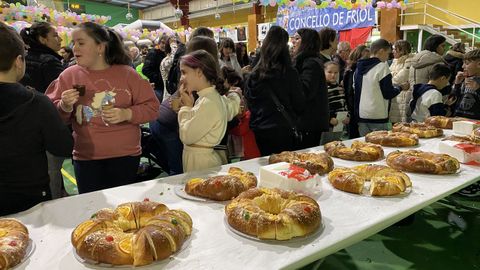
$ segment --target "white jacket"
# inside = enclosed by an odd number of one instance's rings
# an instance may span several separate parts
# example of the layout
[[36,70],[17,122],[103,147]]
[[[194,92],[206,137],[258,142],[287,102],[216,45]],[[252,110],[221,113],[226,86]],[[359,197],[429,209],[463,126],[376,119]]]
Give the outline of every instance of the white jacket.
[[[389,114],[389,118],[392,123],[403,122],[407,122],[407,114],[409,103],[412,99],[412,90],[403,91],[396,97],[391,100],[390,110]],[[413,63],[414,54],[408,54],[394,60],[390,68],[392,75],[392,83],[396,86],[400,86],[405,83],[409,81],[409,70]]]

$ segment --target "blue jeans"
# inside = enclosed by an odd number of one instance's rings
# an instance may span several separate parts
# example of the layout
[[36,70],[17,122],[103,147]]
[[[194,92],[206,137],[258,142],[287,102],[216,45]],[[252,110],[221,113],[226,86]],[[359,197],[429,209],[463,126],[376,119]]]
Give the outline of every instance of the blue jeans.
[[155,140],[160,148],[160,152],[165,155],[164,157],[168,163],[169,175],[174,175],[183,173],[182,157],[183,149],[183,144],[180,140],[178,130],[169,128],[158,121],[153,121],[149,123],[152,136]]
[[362,137],[369,133],[373,131],[386,130],[388,130],[388,123],[367,123],[359,122],[358,125],[359,133],[361,137]]

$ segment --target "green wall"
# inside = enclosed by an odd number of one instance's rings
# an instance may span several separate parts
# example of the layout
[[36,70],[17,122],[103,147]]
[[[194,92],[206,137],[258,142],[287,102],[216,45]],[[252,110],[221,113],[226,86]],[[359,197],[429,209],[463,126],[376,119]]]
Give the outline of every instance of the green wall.
[[[111,20],[107,22],[106,26],[113,26],[119,23],[129,23],[133,22],[139,18],[139,13],[138,9],[131,8],[131,12],[134,18],[128,21],[124,18],[127,13],[127,7],[123,7],[114,5],[97,2],[81,0],[70,0],[70,4],[77,3],[75,4],[85,5],[85,13],[94,15],[98,15],[111,16]],[[63,10],[63,3],[66,3],[66,1],[61,1],[58,2]]]
[[412,52],[416,52],[417,51],[417,47],[418,43],[419,34],[418,30],[408,30],[407,33],[407,41],[409,41],[412,46]]

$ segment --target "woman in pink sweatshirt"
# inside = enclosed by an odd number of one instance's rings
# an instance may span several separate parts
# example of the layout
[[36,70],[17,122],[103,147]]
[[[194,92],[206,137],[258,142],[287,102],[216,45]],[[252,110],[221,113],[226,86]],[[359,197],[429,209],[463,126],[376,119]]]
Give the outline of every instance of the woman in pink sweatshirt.
[[156,119],[158,113],[159,103],[148,81],[142,79],[130,65],[130,60],[118,35],[112,30],[94,23],[87,22],[81,24],[73,31],[72,36],[74,44],[73,51],[77,61],[77,65],[70,67],[60,74],[59,78],[50,85],[46,93],[56,106],[63,119],[72,124],[75,143],[73,153],[73,162],[79,193],[84,193],[127,184],[134,183],[141,153],[140,138],[140,124]]

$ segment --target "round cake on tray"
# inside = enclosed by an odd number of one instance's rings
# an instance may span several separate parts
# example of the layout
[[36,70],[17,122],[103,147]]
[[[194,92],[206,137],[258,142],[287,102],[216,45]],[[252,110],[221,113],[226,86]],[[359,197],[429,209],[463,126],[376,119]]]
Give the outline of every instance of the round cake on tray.
[[230,200],[234,198],[244,191],[257,186],[257,180],[255,175],[250,172],[245,172],[239,168],[235,167],[231,167],[228,172],[228,175],[221,175],[205,178],[194,178],[189,180],[185,185],[185,192],[190,195],[209,199],[217,201],[223,201]]
[[81,223],[72,231],[71,242],[77,253],[83,259],[97,263],[102,263],[114,265],[132,265],[137,266],[146,265],[158,260],[167,258],[179,250],[192,232],[192,221],[189,215],[181,210],[171,210],[163,204],[146,200],[142,202],[131,202],[122,204],[114,209],[102,209],[93,215],[91,219]]
[[383,159],[384,155],[383,149],[380,145],[366,142],[363,142],[355,140],[352,143],[351,147],[347,147],[344,143],[340,141],[336,141],[330,142],[324,145],[325,151],[331,156],[346,160],[359,161],[375,161],[381,159]]
[[435,116],[433,116],[429,117],[425,119],[425,124],[444,129],[452,129],[453,127],[453,122],[466,120],[466,118],[458,117]]
[[425,123],[417,123],[411,122],[413,123],[397,123],[393,125],[392,131],[397,132],[405,132],[409,133],[416,134],[421,138],[428,138],[439,137],[443,135],[443,129],[432,126]]
[[363,193],[365,183],[370,181],[370,187],[369,192],[371,196],[388,196],[401,194],[406,191],[406,189],[412,186],[410,179],[406,174],[398,170],[383,165],[369,164],[365,164],[349,168],[335,168],[328,176],[329,181],[334,188],[350,193],[361,194]]
[[419,140],[418,135],[404,132],[380,131],[375,131],[368,133],[365,137],[365,141],[367,142],[389,147],[405,147],[414,146],[418,144]]
[[452,174],[457,172],[460,167],[459,161],[455,158],[446,154],[439,154],[431,152],[426,152],[418,150],[401,151],[397,150],[397,151],[392,152],[387,156],[386,161],[389,166],[396,169],[404,171],[420,173],[437,174]]
[[26,255],[29,240],[29,236],[28,229],[19,221],[15,219],[9,218],[0,218],[0,269],[9,269],[20,263]]
[[306,152],[308,153],[300,153],[288,151],[285,151],[278,154],[274,154],[270,155],[269,160],[269,164],[272,164],[280,162],[286,162],[305,169],[309,171],[312,174],[317,174],[321,175],[329,172],[333,169],[334,165],[332,158],[328,154],[324,153]]
[[286,240],[311,234],[318,230],[321,224],[321,213],[318,203],[313,199],[305,195],[278,189],[258,188],[253,188],[242,193],[225,207],[225,212],[228,223],[232,228],[242,233],[261,239],[268,240]]

